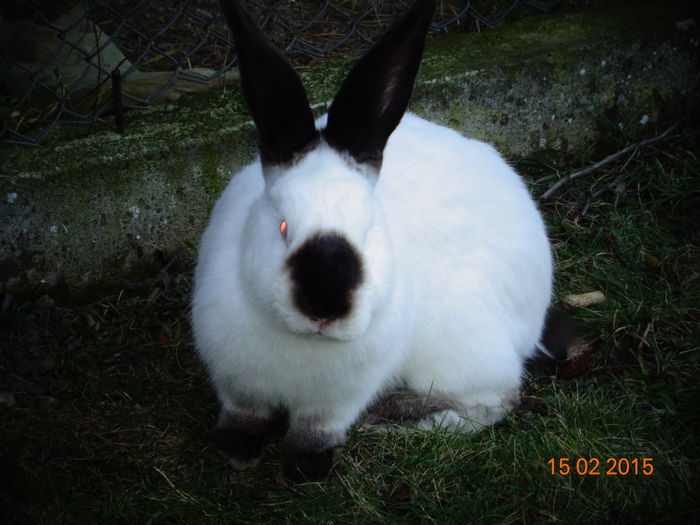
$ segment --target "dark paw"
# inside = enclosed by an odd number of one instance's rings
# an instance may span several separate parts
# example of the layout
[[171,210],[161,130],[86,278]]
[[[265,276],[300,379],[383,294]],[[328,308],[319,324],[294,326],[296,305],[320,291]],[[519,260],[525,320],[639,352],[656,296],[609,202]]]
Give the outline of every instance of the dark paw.
[[236,469],[241,470],[254,467],[259,461],[262,455],[265,438],[264,434],[255,434],[227,427],[216,427],[208,433],[209,441],[221,452],[229,458],[230,462]]
[[293,448],[288,448],[282,451],[282,471],[284,476],[288,479],[294,482],[307,482],[320,481],[328,477],[329,472],[332,465],[333,453],[333,448],[329,448],[321,451],[311,450],[304,450]]

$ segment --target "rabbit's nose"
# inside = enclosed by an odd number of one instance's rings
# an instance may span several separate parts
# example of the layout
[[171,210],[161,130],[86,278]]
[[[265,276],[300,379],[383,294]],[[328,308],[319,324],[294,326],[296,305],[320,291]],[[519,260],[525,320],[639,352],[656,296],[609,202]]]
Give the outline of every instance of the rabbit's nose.
[[322,320],[327,324],[333,321],[348,316],[352,308],[352,294],[362,281],[363,275],[362,263],[357,251],[344,236],[334,232],[319,233],[310,238],[295,251],[286,262],[293,285],[293,298],[296,308],[313,321]]

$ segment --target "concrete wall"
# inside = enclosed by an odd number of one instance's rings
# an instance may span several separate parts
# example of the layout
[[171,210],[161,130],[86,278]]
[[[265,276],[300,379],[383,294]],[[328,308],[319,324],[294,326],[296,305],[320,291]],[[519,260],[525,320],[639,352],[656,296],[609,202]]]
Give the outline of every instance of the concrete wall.
[[[98,125],[87,138],[85,129],[58,131],[39,149],[0,148],[0,291],[16,294],[49,294],[69,300],[112,290],[150,274],[177,251],[190,259],[213,202],[230,177],[255,155],[255,134],[237,88],[222,94],[193,97],[146,112],[128,113],[126,136],[115,135],[108,120]],[[641,136],[654,134],[652,128],[698,107],[698,21],[693,18],[693,2],[605,2],[582,10],[565,10],[521,20],[487,33],[441,37],[429,43],[410,107],[419,114],[496,145],[509,157],[526,156],[544,148],[576,153],[600,140],[601,118],[631,126]],[[350,66],[351,60],[320,64],[302,75],[312,102],[322,111]]]

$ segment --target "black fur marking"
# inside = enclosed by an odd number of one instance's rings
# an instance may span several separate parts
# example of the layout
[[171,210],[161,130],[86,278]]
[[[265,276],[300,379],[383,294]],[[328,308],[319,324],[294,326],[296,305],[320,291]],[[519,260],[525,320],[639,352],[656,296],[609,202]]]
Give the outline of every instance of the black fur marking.
[[296,483],[305,482],[321,481],[327,477],[332,466],[333,456],[334,449],[332,447],[321,450],[302,449],[290,446],[283,446],[281,462],[283,475],[288,479]]
[[299,77],[283,56],[264,35],[250,16],[237,0],[221,0],[221,6],[231,30],[237,53],[242,89],[258,131],[261,160],[264,164],[273,165],[285,164],[293,161],[295,154],[303,151],[319,137],[305,91]]
[[234,459],[241,464],[252,463],[262,456],[263,445],[266,439],[266,435],[262,434],[247,432],[245,430],[221,427],[217,426],[209,432],[208,439],[213,446],[226,456]]
[[575,323],[568,314],[561,310],[550,306],[547,312],[543,333],[541,341],[545,348],[547,348],[556,360],[565,360],[567,356],[567,350],[577,337],[577,332]]
[[400,121],[407,107],[424,48],[426,35],[435,7],[435,0],[417,0],[407,12],[356,64],[347,77],[329,109],[328,124],[323,133],[326,142],[336,150],[349,153],[357,162],[368,164],[375,168],[380,168],[384,148],[389,137]]
[[261,457],[264,444],[269,438],[284,434],[288,427],[289,423],[286,411],[279,409],[274,411],[270,417],[260,417],[243,412],[239,414],[224,412],[218,423],[208,434],[208,439],[211,444],[226,456],[233,459],[240,464],[252,463]]
[[363,421],[366,424],[375,425],[383,423],[416,423],[424,419],[431,414],[451,409],[457,410],[457,404],[446,398],[434,395],[421,394],[408,390],[385,392],[382,396],[367,407]]
[[577,330],[574,321],[563,311],[557,308],[550,306],[547,312],[541,340],[542,345],[550,352],[551,356],[539,352],[533,357],[526,362],[526,368],[531,372],[541,372],[547,374],[553,373],[556,366],[564,362],[567,358],[567,351],[572,345],[577,337]]
[[347,316],[352,308],[352,293],[363,280],[363,271],[360,257],[350,243],[341,235],[334,233],[322,233],[312,237],[290,256],[286,264],[294,286],[293,297],[296,307],[308,317],[314,320],[332,321]]

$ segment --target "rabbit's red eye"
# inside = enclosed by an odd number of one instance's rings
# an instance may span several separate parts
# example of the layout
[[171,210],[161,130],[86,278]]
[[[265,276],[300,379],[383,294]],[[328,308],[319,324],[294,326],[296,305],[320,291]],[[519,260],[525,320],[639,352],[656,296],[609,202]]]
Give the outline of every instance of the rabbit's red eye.
[[287,239],[287,222],[284,220],[282,220],[279,226],[279,230],[282,237],[286,242]]

